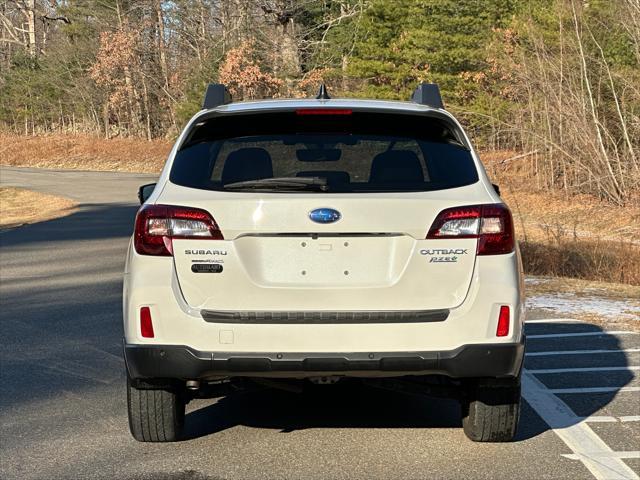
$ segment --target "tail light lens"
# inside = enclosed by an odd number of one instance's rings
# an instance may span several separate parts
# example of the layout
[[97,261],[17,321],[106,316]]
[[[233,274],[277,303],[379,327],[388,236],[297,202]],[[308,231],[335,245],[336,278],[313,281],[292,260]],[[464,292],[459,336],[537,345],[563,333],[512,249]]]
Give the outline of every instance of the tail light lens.
[[147,338],[154,338],[154,331],[153,326],[152,319],[149,307],[141,307],[140,312],[140,321],[141,331],[142,337]]
[[497,328],[496,333],[496,337],[501,337],[508,336],[509,332],[510,324],[510,311],[509,306],[501,306],[500,308]]
[[162,205],[144,205],[137,213],[135,224],[134,239],[134,245],[136,252],[143,255],[172,256],[173,252],[172,239],[196,239],[222,240],[223,236],[218,226],[209,213],[204,210],[193,208]]
[[434,221],[427,235],[427,239],[444,238],[478,238],[477,255],[494,255],[511,253],[515,246],[515,238],[511,213],[505,205],[499,204],[485,204],[450,208],[442,211]]

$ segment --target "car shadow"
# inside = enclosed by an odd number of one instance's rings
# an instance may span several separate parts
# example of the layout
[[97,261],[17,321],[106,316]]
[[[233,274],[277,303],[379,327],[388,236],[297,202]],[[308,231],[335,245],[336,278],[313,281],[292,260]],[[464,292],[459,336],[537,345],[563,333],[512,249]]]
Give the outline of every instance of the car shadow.
[[257,428],[276,429],[283,433],[315,428],[456,428],[461,426],[459,405],[455,400],[403,394],[371,387],[355,380],[333,385],[314,386],[303,393],[295,393],[277,389],[267,388],[245,392],[241,391],[221,398],[213,403],[193,410],[186,415],[185,438],[191,439],[213,434],[239,425]]
[[24,247],[36,243],[48,243],[68,241],[76,241],[128,237],[132,234],[134,219],[139,206],[134,204],[82,204],[71,214],[61,217],[36,223],[25,225],[0,232],[0,247],[6,249],[13,247]]
[[[255,391],[233,393],[206,405],[204,400],[197,401],[186,416],[185,433],[186,440],[214,434],[236,426],[247,426],[255,428],[275,429],[284,433],[314,428],[461,428],[461,416],[458,401],[377,389],[357,381],[352,381],[333,385],[317,386],[302,394],[266,388]],[[613,366],[621,369],[612,372],[546,373],[535,376],[550,389],[598,386],[608,386],[614,388],[609,392],[593,394],[557,394],[577,415],[568,421],[568,426],[581,421],[581,417],[596,415],[616,397],[619,389],[633,380],[633,372],[624,368],[629,364],[624,352],[595,355],[586,354],[526,356],[525,367],[530,370],[547,370],[559,368],[585,368]],[[549,323],[528,324],[526,330],[530,336],[572,333],[593,333],[598,335],[579,337],[558,337],[534,338],[528,341],[527,353],[573,350],[619,350],[624,348],[618,337],[606,333],[599,326],[587,323]],[[525,441],[550,430],[547,424],[523,399],[519,427],[515,441]]]
[[85,204],[67,216],[0,232],[0,382],[0,409],[70,392],[81,392],[87,389],[103,388],[111,383],[123,381],[122,338],[122,282],[126,252],[137,208],[136,204]]

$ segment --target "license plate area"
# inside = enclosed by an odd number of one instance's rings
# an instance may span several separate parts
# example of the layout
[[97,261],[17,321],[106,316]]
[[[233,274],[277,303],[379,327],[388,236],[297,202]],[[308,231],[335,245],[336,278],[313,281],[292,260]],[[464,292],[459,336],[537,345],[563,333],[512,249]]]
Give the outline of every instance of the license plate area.
[[235,240],[239,258],[252,280],[262,285],[276,286],[325,287],[375,287],[392,285],[398,279],[410,256],[414,243],[412,239],[399,235],[398,236],[352,237],[347,236],[261,237],[246,237]]

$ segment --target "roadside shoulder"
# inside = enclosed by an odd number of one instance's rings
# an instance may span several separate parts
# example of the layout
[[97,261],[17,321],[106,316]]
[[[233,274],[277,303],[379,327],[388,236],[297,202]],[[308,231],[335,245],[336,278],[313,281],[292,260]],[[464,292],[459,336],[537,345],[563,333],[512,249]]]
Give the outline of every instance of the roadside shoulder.
[[69,215],[75,212],[77,204],[69,199],[64,197],[52,195],[21,188],[9,187],[0,187],[0,231],[16,228],[23,225],[40,222]]

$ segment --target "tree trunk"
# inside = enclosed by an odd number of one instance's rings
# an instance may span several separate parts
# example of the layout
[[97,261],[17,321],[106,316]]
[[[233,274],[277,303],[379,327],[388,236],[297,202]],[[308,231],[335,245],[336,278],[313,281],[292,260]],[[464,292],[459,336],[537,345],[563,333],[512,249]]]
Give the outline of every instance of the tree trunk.
[[102,114],[103,118],[103,123],[105,134],[105,139],[109,139],[110,135],[109,126],[109,109],[108,102],[104,102],[103,106],[103,110]]
[[152,135],[150,115],[149,99],[147,86],[146,79],[142,78],[143,96],[143,103],[145,112],[145,127],[147,139],[148,141],[152,140]]
[[[14,3],[26,20],[21,26],[24,28],[15,28],[16,30],[25,34],[24,40],[24,44],[31,59],[34,59],[37,54],[36,36],[35,15],[35,0],[25,0],[24,3],[18,2]],[[15,39],[19,38],[15,34],[9,31]]]
[[158,33],[158,39],[157,46],[158,44],[159,61],[163,78],[164,86],[167,90],[169,86],[168,68],[167,66],[165,36],[164,19],[161,0],[156,0],[155,7],[157,19]]
[[280,36],[279,43],[279,57],[280,71],[287,79],[292,78],[297,78],[300,74],[300,64],[298,51],[298,47],[295,34],[296,26],[292,17],[285,22],[278,25],[278,32]]
[[28,43],[28,47],[29,55],[32,59],[36,57],[37,53],[36,39],[35,16],[35,0],[26,0],[26,10],[25,15],[27,19]]

